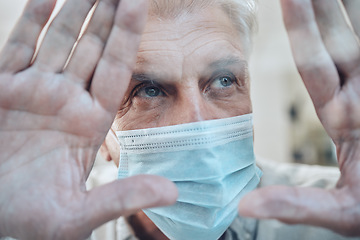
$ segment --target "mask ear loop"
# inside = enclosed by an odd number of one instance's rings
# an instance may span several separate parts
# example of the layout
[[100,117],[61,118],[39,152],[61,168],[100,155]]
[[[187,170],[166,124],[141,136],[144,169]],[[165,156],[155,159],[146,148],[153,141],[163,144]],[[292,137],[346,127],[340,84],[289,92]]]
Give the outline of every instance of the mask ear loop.
[[117,142],[119,142],[115,132],[110,126],[109,132],[111,132],[113,137],[115,138]]
[[118,144],[119,148],[119,157],[118,162],[120,167],[120,150],[121,152],[120,147],[120,143],[118,138],[114,130],[110,127],[109,132],[110,134],[115,140]]

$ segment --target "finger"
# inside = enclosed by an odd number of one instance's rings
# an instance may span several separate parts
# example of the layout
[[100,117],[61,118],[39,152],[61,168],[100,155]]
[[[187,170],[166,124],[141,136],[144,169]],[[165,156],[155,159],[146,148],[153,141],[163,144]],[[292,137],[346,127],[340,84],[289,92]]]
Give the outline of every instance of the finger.
[[115,14],[119,1],[120,0],[103,0],[98,3],[95,11],[88,28],[85,33],[81,38],[75,50],[73,55],[70,60],[68,65],[64,71],[65,75],[69,74],[73,76],[77,81],[85,87],[87,87],[89,81],[94,72],[94,70],[103,52],[106,42],[111,30],[113,23]]
[[[263,219],[276,219],[289,224],[304,224],[325,227],[346,235],[351,235],[360,234],[360,229],[358,226],[358,220],[351,218],[358,204],[348,198],[349,194],[341,192],[338,194],[327,190],[311,188],[296,188],[284,186],[272,186],[256,190],[245,196],[241,201],[239,205],[239,214],[242,216]],[[358,233],[354,232],[355,229],[359,229]]]
[[178,194],[175,185],[170,181],[164,178],[156,176],[149,176],[142,175],[138,176],[116,181],[90,191],[84,207],[86,209],[84,218],[85,220],[83,224],[91,229],[94,229],[108,221],[118,218],[122,215],[125,216],[136,212],[141,209],[153,207],[169,205],[175,203]]
[[20,71],[29,66],[35,52],[37,41],[42,30],[49,18],[55,6],[56,0],[30,0],[27,4],[22,15],[13,31],[3,49],[0,55],[0,72],[7,72],[12,73]]
[[61,72],[63,69],[67,60],[80,33],[80,31],[89,12],[97,0],[67,0],[58,15],[51,24],[44,39],[34,63],[34,66],[47,71],[56,72]]
[[353,74],[360,64],[360,47],[355,35],[350,26],[346,21],[338,0],[313,0],[313,5],[318,26],[324,43],[328,51],[336,65],[341,76],[345,76],[343,84],[345,83],[345,78],[350,79],[352,72]]
[[359,38],[360,36],[360,1],[352,0],[343,0],[343,3],[347,11],[348,15],[350,19],[355,32]]
[[312,4],[310,0],[281,0],[284,21],[288,34],[291,45],[294,58],[299,72],[311,97],[316,108],[319,109],[331,99],[339,87],[340,83],[337,70],[322,41],[315,19],[314,13],[312,9]]
[[145,25],[147,17],[148,1],[144,0],[132,1],[134,0],[122,0],[116,14],[114,25],[111,32],[102,56],[98,64],[90,90],[95,99],[102,107],[111,112],[115,113],[118,109],[121,103],[131,77],[132,71],[136,62],[136,57],[141,38],[141,34]]

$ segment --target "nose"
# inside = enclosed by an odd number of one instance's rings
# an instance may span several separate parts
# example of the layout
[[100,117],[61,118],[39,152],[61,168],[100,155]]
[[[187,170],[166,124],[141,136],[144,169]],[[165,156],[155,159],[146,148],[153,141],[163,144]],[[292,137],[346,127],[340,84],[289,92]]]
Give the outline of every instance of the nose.
[[180,94],[179,92],[175,102],[176,103],[172,106],[172,110],[170,112],[171,125],[181,124],[195,122],[212,119],[211,111],[206,111],[210,109],[209,108],[206,101],[199,90],[200,89],[185,89]]

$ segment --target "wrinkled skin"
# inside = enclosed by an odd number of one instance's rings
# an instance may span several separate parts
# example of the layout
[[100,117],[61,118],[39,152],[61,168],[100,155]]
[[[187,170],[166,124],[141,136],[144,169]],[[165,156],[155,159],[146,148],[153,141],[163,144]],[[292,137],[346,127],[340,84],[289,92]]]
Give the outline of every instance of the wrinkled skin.
[[283,15],[293,52],[294,58],[301,76],[314,104],[317,114],[325,129],[336,145],[341,176],[335,189],[327,190],[304,188],[294,188],[277,186],[257,190],[246,196],[240,204],[240,214],[251,217],[260,218],[275,218],[287,223],[301,223],[325,227],[342,234],[352,236],[360,236],[360,106],[360,49],[359,40],[355,34],[360,34],[360,2],[351,0],[343,1],[354,27],[354,32],[347,25],[335,0],[282,0]]
[[250,96],[250,83],[247,59],[241,40],[240,34],[224,11],[215,5],[196,12],[187,14],[176,19],[160,19],[155,16],[150,16],[142,36],[133,77],[126,92],[124,103],[117,115],[112,130],[127,130],[166,126],[207,120],[231,117],[246,114],[252,112]]
[[[144,1],[122,0],[119,9],[117,0],[101,0],[90,25],[66,68],[65,64],[83,22],[94,1],[69,0],[50,28],[37,57],[32,64],[36,40],[53,8],[54,0],[31,0],[17,26],[0,56],[0,147],[0,236],[7,235],[22,239],[81,239],[87,237],[93,229],[110,220],[136,211],[141,208],[169,204],[175,201],[177,194],[175,187],[167,180],[153,176],[142,176],[115,182],[87,192],[85,188],[85,181],[91,169],[95,154],[109,129],[124,96],[135,62],[141,32],[145,23],[146,9]],[[305,84],[312,98],[319,117],[337,147],[341,177],[337,188],[332,190],[304,189],[281,187],[274,187],[253,192],[240,203],[240,214],[261,218],[275,218],[290,223],[303,223],[322,226],[347,235],[360,235],[360,189],[358,185],[360,176],[359,111],[356,107],[359,100],[360,83],[359,68],[359,44],[355,37],[337,16],[339,11],[333,4],[335,0],[313,1],[317,19],[313,15],[311,0],[282,0],[285,22],[293,48],[294,57]],[[354,23],[358,23],[358,2],[349,0],[350,18]],[[319,29],[315,23],[316,19],[319,23]]]

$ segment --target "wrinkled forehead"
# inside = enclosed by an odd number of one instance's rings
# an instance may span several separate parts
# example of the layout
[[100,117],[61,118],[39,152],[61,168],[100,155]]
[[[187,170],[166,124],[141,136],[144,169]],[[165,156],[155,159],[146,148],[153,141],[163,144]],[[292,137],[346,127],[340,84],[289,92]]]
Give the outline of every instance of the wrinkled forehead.
[[179,17],[185,14],[191,13],[195,13],[207,7],[216,5],[219,6],[219,0],[180,0],[182,1],[176,0],[150,0],[149,15],[164,19],[174,19]]
[[175,68],[181,66],[182,70],[186,69],[202,68],[202,70],[215,62],[228,59],[235,61],[241,62],[242,65],[247,62],[241,40],[240,34],[225,12],[221,7],[215,5],[211,5],[198,10],[167,18],[151,15],[148,20],[142,39],[138,53],[137,68],[150,70],[162,66],[165,68]]

